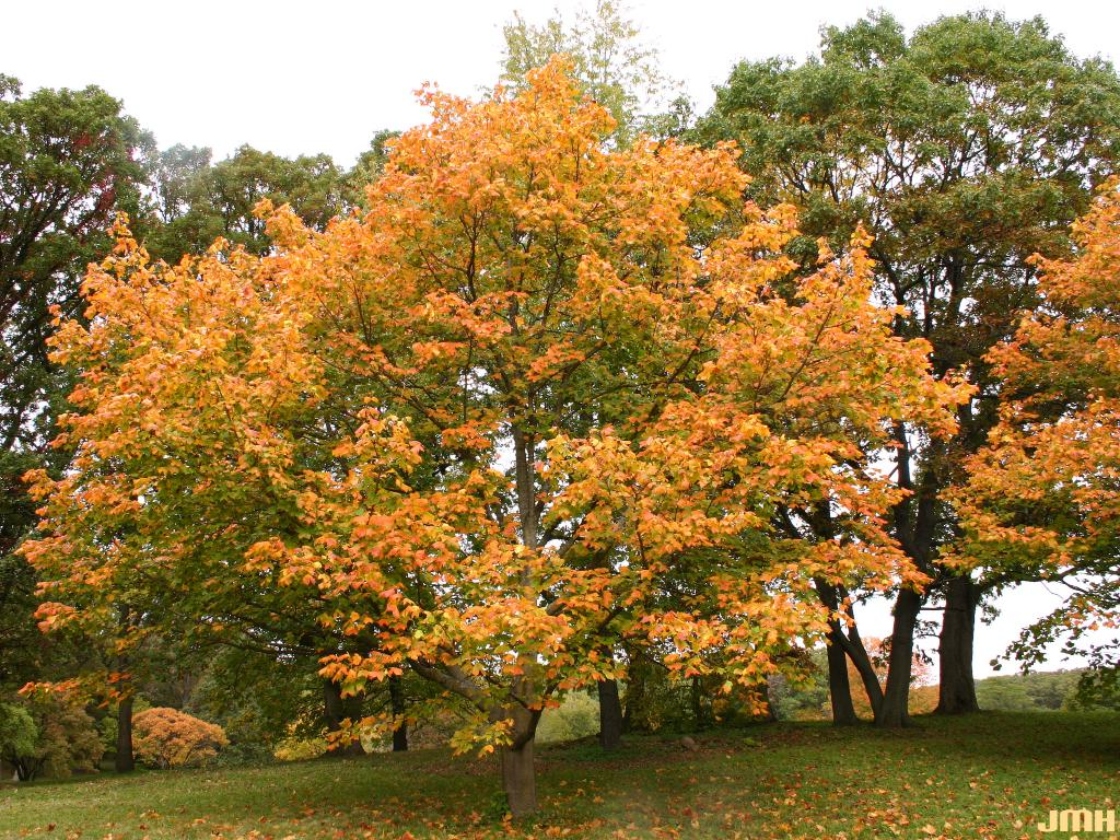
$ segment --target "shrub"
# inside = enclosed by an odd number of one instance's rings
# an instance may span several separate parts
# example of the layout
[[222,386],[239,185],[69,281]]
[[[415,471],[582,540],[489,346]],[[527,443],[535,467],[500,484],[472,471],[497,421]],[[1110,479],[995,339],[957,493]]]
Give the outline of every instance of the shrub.
[[163,769],[200,766],[215,758],[220,750],[229,743],[223,728],[174,709],[161,707],[149,709],[136,715],[133,721],[133,743],[136,757],[146,764]]
[[3,759],[13,766],[20,780],[29,781],[41,775],[63,778],[75,771],[91,772],[96,770],[104,751],[94,723],[77,699],[68,695],[49,692],[37,692],[17,703],[0,703],[0,744]]
[[598,700],[586,692],[567,693],[562,699],[558,708],[545,710],[537,729],[537,740],[542,743],[571,741],[598,734],[600,728]]
[[6,703],[0,703],[0,758],[14,767],[22,780],[21,763],[35,754],[38,737],[38,729],[28,711],[23,707]]

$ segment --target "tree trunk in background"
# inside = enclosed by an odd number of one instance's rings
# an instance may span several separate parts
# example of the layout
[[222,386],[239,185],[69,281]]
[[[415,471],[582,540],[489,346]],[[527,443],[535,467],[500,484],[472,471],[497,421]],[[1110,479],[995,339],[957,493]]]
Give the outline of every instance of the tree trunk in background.
[[612,750],[620,747],[623,724],[623,715],[618,684],[616,679],[598,681],[599,716],[600,722],[599,743],[604,750]]
[[[914,475],[914,454],[904,423],[895,426],[897,482],[900,488],[910,491],[911,495],[896,505],[893,513],[895,536],[916,569],[932,579],[938,574],[934,564],[940,516],[938,512],[940,490],[948,484],[941,474],[940,466],[948,461],[945,442],[930,444],[922,459],[921,469]],[[915,635],[921,610],[927,595],[904,586],[898,593],[895,604],[888,665],[888,674],[881,708],[875,716],[875,724],[882,728],[900,728],[910,724],[908,705],[914,659]]]
[[393,752],[402,752],[408,750],[408,737],[407,722],[405,718],[406,708],[406,700],[400,677],[389,677],[389,687],[391,708],[394,718],[395,727],[393,731],[392,748]]
[[967,576],[950,578],[945,595],[945,610],[940,636],[939,659],[939,700],[936,712],[940,714],[961,714],[979,711],[973,668],[973,658],[976,612],[981,595],[980,588]]
[[904,588],[899,592],[895,607],[887,681],[880,710],[875,719],[875,724],[882,728],[900,728],[910,724],[908,704],[914,649],[914,636],[918,617],[924,599],[922,595],[910,589]]
[[[125,692],[118,702],[116,752],[114,764],[115,770],[119,773],[132,772],[135,768],[135,758],[133,746],[133,711],[134,701],[131,678],[125,677],[129,673],[129,661],[126,655],[118,653],[113,663],[119,679],[125,678],[123,685]],[[131,609],[127,603],[117,603],[117,613],[119,633],[123,637],[126,633],[130,623]]]
[[117,728],[116,751],[114,766],[118,773],[130,772],[135,769],[135,760],[133,748],[132,725],[134,699],[129,695],[119,699],[117,713]]

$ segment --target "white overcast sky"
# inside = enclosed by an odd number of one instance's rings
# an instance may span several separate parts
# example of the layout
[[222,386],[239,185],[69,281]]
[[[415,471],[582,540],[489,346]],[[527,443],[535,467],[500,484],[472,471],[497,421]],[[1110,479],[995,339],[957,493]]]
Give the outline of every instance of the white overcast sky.
[[[544,22],[558,9],[568,21],[583,3],[566,0],[317,0],[313,2],[219,0],[116,0],[107,4],[82,0],[8,0],[4,5],[0,72],[22,79],[25,92],[41,87],[82,87],[95,83],[124,102],[126,111],[152,132],[163,149],[177,143],[211,147],[219,159],[243,144],[289,156],[325,152],[348,167],[379,128],[405,129],[426,119],[412,93],[427,80],[453,93],[472,95],[496,81],[504,25],[517,10],[531,22]],[[1077,56],[1100,55],[1116,62],[1120,4],[1082,0],[1037,0],[901,2],[897,0],[721,0],[628,0],[629,17],[641,26],[644,41],[659,50],[665,74],[682,81],[701,112],[712,103],[712,86],[724,82],[735,61],[780,55],[801,59],[816,49],[822,24],[848,25],[872,8],[886,8],[910,30],[939,16],[987,6],[1016,20],[1041,14]]]
[[[568,21],[586,4],[567,0],[267,0],[191,0],[187,2],[124,0],[9,0],[4,5],[0,72],[21,79],[25,94],[39,87],[81,88],[94,83],[124,102],[125,110],[153,133],[162,149],[178,143],[211,147],[219,160],[243,144],[289,156],[325,152],[348,167],[380,128],[405,129],[427,119],[413,93],[425,81],[457,94],[472,96],[496,82],[504,26],[518,10],[529,22],[542,23],[558,11]],[[736,61],[781,56],[802,59],[817,49],[821,25],[848,25],[873,8],[886,9],[910,30],[941,15],[988,7],[1015,20],[1041,15],[1077,57],[1101,56],[1115,63],[1120,56],[1120,4],[1083,0],[1006,0],[1002,2],[867,0],[672,0],[628,0],[626,15],[640,26],[644,43],[659,50],[663,72],[682,82],[701,114],[713,101],[712,87],[724,82]],[[1060,599],[1035,587],[1031,596],[1004,600],[1001,621],[978,630],[976,664],[979,675],[1026,623],[1041,616]],[[864,636],[889,634],[889,614],[882,603],[865,611]]]

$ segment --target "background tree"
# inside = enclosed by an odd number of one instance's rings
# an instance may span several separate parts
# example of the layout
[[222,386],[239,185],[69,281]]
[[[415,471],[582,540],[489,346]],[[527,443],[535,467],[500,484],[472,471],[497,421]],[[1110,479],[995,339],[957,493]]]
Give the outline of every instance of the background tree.
[[384,171],[389,159],[391,144],[402,132],[386,129],[377,131],[370,142],[370,147],[359,156],[354,166],[345,176],[344,193],[348,207],[366,207],[366,188],[380,177]]
[[8,773],[12,772],[10,768],[16,768],[15,772],[20,775],[20,764],[34,754],[39,733],[38,728],[30,714],[22,705],[3,702],[0,706],[0,758],[9,766]]
[[153,256],[175,263],[185,254],[201,255],[218,237],[261,255],[271,246],[263,221],[253,211],[266,198],[277,205],[288,204],[307,224],[322,230],[333,217],[347,210],[346,177],[327,154],[289,158],[243,146],[223,162],[211,163],[211,150],[177,145],[159,154],[155,176],[155,223],[144,224],[138,219],[137,234]]
[[526,86],[529,71],[543,66],[556,54],[565,54],[573,62],[573,76],[582,90],[610,113],[616,124],[612,134],[614,140],[625,147],[641,133],[664,137],[680,131],[691,115],[691,105],[679,91],[680,84],[665,77],[660,68],[657,50],[642,43],[639,26],[626,18],[625,6],[613,0],[596,0],[594,11],[581,8],[569,25],[560,13],[540,25],[532,25],[515,11],[513,21],[504,27],[505,51],[501,61],[501,81],[519,91]]
[[[877,298],[885,304],[907,307],[894,321],[896,335],[928,339],[937,376],[960,370],[977,389],[975,400],[959,409],[959,431],[951,440],[931,442],[907,424],[897,425],[891,457],[898,484],[910,494],[893,511],[893,532],[909,557],[933,581],[924,588],[897,591],[891,673],[876,719],[888,727],[906,723],[913,633],[923,604],[932,596],[945,601],[940,643],[940,711],[957,712],[976,709],[971,663],[976,608],[985,589],[1007,581],[1002,575],[960,574],[937,562],[943,547],[955,537],[955,519],[944,499],[945,490],[963,481],[962,459],[982,446],[996,418],[1001,381],[984,357],[988,349],[1013,332],[1018,310],[1033,305],[1035,271],[1028,258],[1037,251],[1056,253],[1067,247],[1064,228],[1086,208],[1093,186],[1115,167],[1120,147],[1120,82],[1107,62],[1074,58],[1039,19],[1016,23],[988,13],[943,18],[906,36],[896,20],[879,13],[844,29],[825,29],[820,54],[799,65],[784,61],[744,62],[735,68],[699,132],[708,140],[736,138],[743,144],[742,166],[756,177],[749,192],[760,201],[790,200],[800,208],[804,233],[842,242],[859,223],[872,234]],[[868,670],[858,640],[834,629],[834,640]],[[809,237],[795,244],[793,253],[811,264],[817,247]]]
[[[769,697],[780,720],[813,720],[829,716],[836,720],[835,710],[829,707],[836,702],[835,692],[829,684],[832,671],[828,664],[829,650],[818,648],[810,653],[811,662],[804,679],[794,682],[779,676],[770,684]],[[918,713],[930,713],[936,704],[936,670],[929,656],[916,653],[912,671],[911,708]],[[853,663],[846,659],[849,690],[848,700],[854,715],[854,722],[873,719],[874,713],[866,691],[861,687],[862,677]],[[871,638],[864,641],[880,686],[885,684],[888,672],[888,649],[881,639]]]
[[21,477],[25,471],[34,467],[61,468],[67,453],[50,449],[56,415],[70,385],[65,373],[48,360],[47,340],[53,330],[50,306],[57,306],[69,316],[77,315],[78,286],[87,262],[107,253],[110,242],[105,230],[117,211],[138,209],[154,143],[121,108],[121,103],[94,86],[80,91],[42,89],[24,97],[17,79],[0,75],[0,491],[0,680],[15,689],[36,675],[45,648],[33,622],[35,577],[24,561],[10,553],[35,521],[34,508]]
[[[1015,650],[1028,667],[1043,660],[1047,645],[1066,635],[1068,652],[1094,644],[1083,636],[1094,630],[1118,625],[1117,515],[1120,498],[1117,477],[1120,461],[1120,300],[1120,200],[1113,183],[1103,192],[1090,212],[1074,226],[1075,256],[1062,259],[1039,259],[1042,305],[1024,317],[1012,341],[994,347],[987,358],[1003,378],[1008,396],[986,445],[969,460],[969,482],[958,496],[965,536],[957,559],[965,569],[977,566],[1064,583],[1072,591],[1066,603],[1027,630]],[[1115,645],[1106,643],[1095,650],[1097,668],[1116,670]]]

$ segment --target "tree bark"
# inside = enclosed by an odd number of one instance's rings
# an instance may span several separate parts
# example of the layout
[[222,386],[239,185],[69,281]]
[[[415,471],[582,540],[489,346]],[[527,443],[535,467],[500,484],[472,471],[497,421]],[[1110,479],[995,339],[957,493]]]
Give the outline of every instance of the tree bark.
[[392,752],[402,752],[408,750],[408,738],[407,721],[405,717],[406,709],[406,701],[400,677],[389,677],[389,688],[391,708],[394,721],[394,726],[392,742]]
[[[131,690],[132,685],[130,677],[124,684],[125,692],[118,701],[116,751],[114,767],[118,773],[132,772],[135,768],[135,758],[133,746],[133,710],[134,700]],[[124,636],[129,625],[132,608],[126,603],[118,603],[117,610],[118,625],[120,636]],[[115,659],[115,668],[119,675],[127,675],[129,670],[129,661],[125,655],[118,654]]]
[[514,819],[520,819],[534,812],[537,808],[537,798],[535,780],[534,753],[534,739],[530,739],[520,747],[503,747],[501,751],[501,763],[503,786],[509,810]]
[[875,719],[876,726],[883,728],[900,728],[910,724],[908,705],[914,649],[914,635],[920,610],[924,599],[922,595],[904,587],[899,593],[895,607],[887,681],[880,710]]
[[116,772],[121,773],[130,772],[135,769],[135,760],[133,746],[133,729],[132,725],[134,700],[130,694],[119,699],[117,711],[117,727],[116,750],[114,765]]
[[883,687],[879,680],[879,676],[862,642],[857,628],[854,624],[843,637],[845,651],[857,670],[860,677],[872,711],[873,717],[877,719],[880,714],[883,703]]
[[833,723],[837,726],[855,725],[858,721],[851,695],[851,687],[847,665],[847,656],[838,637],[843,633],[839,620],[833,619],[830,623],[830,631],[828,636],[827,655],[830,699]]
[[[938,465],[945,460],[945,445],[929,446],[916,484],[911,470],[913,454],[905,425],[899,422],[895,428],[895,438],[898,445],[896,460],[899,487],[912,492],[911,496],[895,506],[894,514],[895,535],[904,551],[919,571],[931,577],[935,577],[934,558],[937,542],[939,492],[944,485]],[[904,587],[900,590],[895,603],[888,671],[882,706],[875,718],[875,724],[882,728],[900,728],[910,724],[908,705],[914,655],[914,637],[920,612],[926,597],[925,593]]]
[[981,596],[980,588],[966,575],[950,578],[945,594],[945,611],[940,635],[939,658],[939,701],[936,710],[937,714],[965,714],[979,711],[973,668],[973,658],[976,610]]
[[[823,604],[832,612],[828,637],[828,660],[830,695],[834,725],[847,725],[858,722],[851,698],[851,684],[846,661],[851,661],[860,676],[873,716],[878,717],[882,705],[883,691],[877,674],[864,646],[847,601],[848,595],[846,590],[819,578],[813,582]],[[852,620],[846,633],[840,611]]]
[[[324,718],[329,732],[337,732],[341,730],[343,722],[349,717],[346,708],[346,703],[342,697],[341,688],[337,683],[328,680],[323,683],[324,711]],[[336,742],[328,749],[328,755],[348,755],[357,756],[364,755],[365,751],[359,738],[352,738],[348,743]]]
[[498,711],[495,715],[500,719],[512,719],[513,724],[510,745],[501,748],[500,755],[503,786],[510,812],[514,819],[521,819],[537,810],[534,757],[535,732],[541,711],[531,711],[521,704]]
[[600,727],[599,740],[601,747],[605,750],[612,750],[620,747],[623,724],[623,715],[617,679],[610,679],[598,681],[598,688]]

